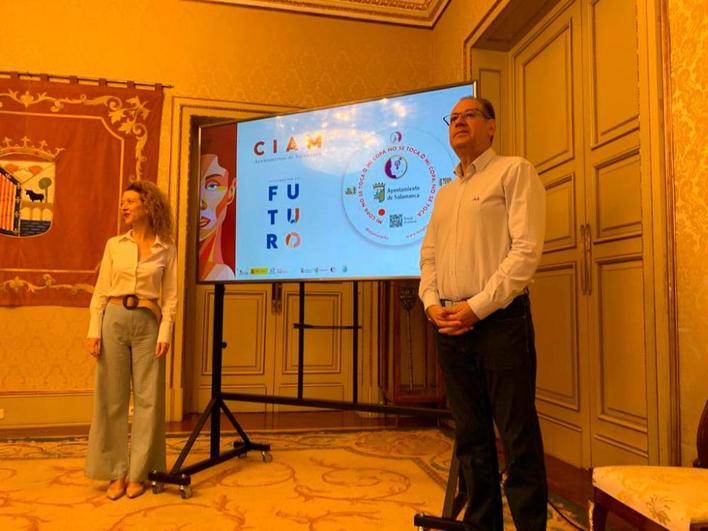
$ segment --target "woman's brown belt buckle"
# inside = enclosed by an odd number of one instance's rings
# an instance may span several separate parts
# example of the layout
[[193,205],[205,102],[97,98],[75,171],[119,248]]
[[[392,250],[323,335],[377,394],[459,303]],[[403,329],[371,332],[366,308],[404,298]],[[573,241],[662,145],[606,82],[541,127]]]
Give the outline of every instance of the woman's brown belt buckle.
[[122,297],[122,303],[123,307],[129,310],[134,310],[140,308],[144,308],[150,311],[156,319],[159,324],[161,320],[161,310],[159,304],[152,300],[146,299],[140,299],[136,294],[127,294]]
[[124,307],[129,310],[133,310],[138,308],[139,303],[139,299],[136,295],[132,294],[127,294],[129,295],[124,295],[122,303]]

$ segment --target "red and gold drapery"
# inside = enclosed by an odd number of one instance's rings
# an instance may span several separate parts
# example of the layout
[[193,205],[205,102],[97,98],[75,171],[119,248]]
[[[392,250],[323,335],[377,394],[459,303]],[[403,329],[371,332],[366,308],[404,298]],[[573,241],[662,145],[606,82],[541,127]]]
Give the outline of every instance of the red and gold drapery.
[[122,231],[118,210],[121,192],[131,180],[142,179],[156,181],[160,125],[163,95],[160,87],[148,90],[133,87],[114,87],[101,82],[95,85],[82,84],[70,78],[67,83],[11,76],[0,80],[0,305],[46,305],[83,306],[88,305],[106,239]]

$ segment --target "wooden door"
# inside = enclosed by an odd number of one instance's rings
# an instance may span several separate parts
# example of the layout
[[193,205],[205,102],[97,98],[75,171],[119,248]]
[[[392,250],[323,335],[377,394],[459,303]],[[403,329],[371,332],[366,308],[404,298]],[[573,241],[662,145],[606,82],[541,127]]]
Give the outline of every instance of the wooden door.
[[[472,75],[488,82],[479,84],[481,95],[512,111],[502,114],[502,148],[528,158],[536,167],[547,191],[547,227],[543,257],[534,281],[530,286],[538,352],[537,403],[547,452],[578,466],[588,467],[611,463],[648,463],[651,459],[652,436],[648,427],[656,421],[657,379],[651,372],[656,366],[656,334],[652,304],[654,288],[651,253],[652,234],[651,177],[640,173],[639,84],[637,53],[638,27],[635,0],[568,0],[559,2],[552,11],[521,38],[506,55],[507,62],[500,61],[499,51],[474,50]],[[503,89],[508,78],[508,97]]]
[[[222,391],[291,396],[297,396],[298,330],[292,325],[299,321],[299,292],[297,283],[281,284],[276,291],[272,283],[227,285],[224,299],[224,317],[223,336],[227,346],[223,352]],[[351,396],[352,352],[351,331],[334,329],[313,329],[305,331],[304,397],[340,400],[349,400]],[[192,353],[192,380],[198,389],[193,393],[189,411],[198,412],[205,408],[211,394],[211,380],[213,309],[214,288],[210,285],[199,285],[196,289],[195,349]],[[350,325],[352,321],[352,283],[312,283],[306,285],[305,310],[305,323],[319,325]],[[234,403],[233,411],[273,411],[273,406],[247,402]],[[276,406],[274,410],[302,410],[306,408]]]
[[647,428],[650,405],[658,391],[648,385],[647,372],[655,353],[652,349],[654,330],[644,294],[653,292],[652,273],[646,271],[642,227],[651,227],[651,211],[642,207],[642,190],[647,184],[640,175],[639,148],[637,36],[634,0],[576,0],[513,56],[517,149],[537,166],[548,192],[548,228],[545,253],[532,293],[538,332],[539,367],[538,403],[547,451],[577,465],[588,467],[611,463],[645,463],[649,461]]

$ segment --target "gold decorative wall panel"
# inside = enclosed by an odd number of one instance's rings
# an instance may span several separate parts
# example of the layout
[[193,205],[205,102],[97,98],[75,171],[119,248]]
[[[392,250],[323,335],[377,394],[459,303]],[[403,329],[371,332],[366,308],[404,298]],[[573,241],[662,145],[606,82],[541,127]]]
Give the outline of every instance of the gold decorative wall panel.
[[[2,309],[0,326],[0,393],[65,392],[88,393],[93,387],[94,382],[93,373],[95,362],[84,350],[84,339],[88,326],[88,311],[84,309],[51,307],[12,307]],[[6,411],[7,416],[13,413]]]
[[[283,11],[255,9],[223,4],[169,0],[142,1],[129,4],[119,0],[103,0],[99,2],[1,2],[0,13],[5,20],[32,20],[33,38],[30,47],[20,24],[5,28],[2,69],[7,70],[48,72],[174,84],[173,95],[309,107],[320,106],[420,88],[429,85],[432,56],[432,32],[420,29],[317,16],[295,15]],[[82,28],[68,34],[67,28]]]
[[703,0],[667,0],[670,26],[671,48],[671,98],[675,191],[676,253],[680,371],[680,383],[682,462],[688,465],[695,456],[695,436],[699,418],[706,398],[706,378],[708,362],[708,327],[705,320],[708,315],[708,253],[705,243],[708,239],[708,138],[708,99],[704,91],[708,83],[708,26],[704,23],[708,18],[708,4]]

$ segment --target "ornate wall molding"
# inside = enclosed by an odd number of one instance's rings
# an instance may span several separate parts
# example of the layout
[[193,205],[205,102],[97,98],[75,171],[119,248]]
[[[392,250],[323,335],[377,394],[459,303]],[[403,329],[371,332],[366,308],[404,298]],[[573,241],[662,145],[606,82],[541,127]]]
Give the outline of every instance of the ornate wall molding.
[[346,18],[427,28],[433,27],[446,7],[450,0],[199,0],[199,1],[286,11],[290,12],[314,14],[340,18]]

